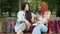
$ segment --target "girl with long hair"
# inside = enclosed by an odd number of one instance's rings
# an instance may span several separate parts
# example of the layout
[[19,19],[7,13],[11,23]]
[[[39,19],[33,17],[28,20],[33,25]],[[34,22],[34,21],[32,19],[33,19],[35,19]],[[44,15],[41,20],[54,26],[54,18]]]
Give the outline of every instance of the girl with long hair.
[[48,24],[47,26],[48,20],[50,18],[50,14],[51,14],[50,10],[48,10],[48,6],[46,2],[42,1],[43,2],[40,2],[38,6],[38,10],[36,16],[37,21],[36,19],[36,21],[37,25],[36,26],[33,30],[32,34],[41,34],[41,32],[47,32],[48,30],[48,26],[47,28]]
[[17,15],[17,19],[15,27],[14,27],[16,34],[23,34],[23,32],[25,29],[30,27],[34,20],[34,16],[33,18],[34,14],[32,12],[31,14],[29,3],[23,3],[21,6],[21,11],[19,11]]

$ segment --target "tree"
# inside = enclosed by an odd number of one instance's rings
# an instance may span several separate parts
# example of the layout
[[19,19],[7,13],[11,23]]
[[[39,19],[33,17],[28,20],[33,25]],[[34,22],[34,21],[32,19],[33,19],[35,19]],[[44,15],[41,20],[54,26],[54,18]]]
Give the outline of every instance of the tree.
[[59,17],[60,17],[60,0],[56,0],[57,7],[56,16]]
[[36,13],[38,8],[36,7],[38,7],[38,3],[42,1],[43,0],[31,0],[30,4],[30,8],[32,12]]
[[11,17],[11,12],[17,12],[18,10],[18,0],[1,0],[1,11],[4,12],[9,12],[9,17]]

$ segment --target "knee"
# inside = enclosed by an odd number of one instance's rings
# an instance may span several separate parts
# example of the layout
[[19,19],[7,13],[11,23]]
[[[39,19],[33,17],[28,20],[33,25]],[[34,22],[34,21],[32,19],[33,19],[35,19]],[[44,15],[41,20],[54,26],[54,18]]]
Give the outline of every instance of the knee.
[[21,31],[23,30],[19,29],[16,34],[21,34],[23,32]]
[[48,30],[47,26],[46,28],[43,29],[42,32],[47,32]]

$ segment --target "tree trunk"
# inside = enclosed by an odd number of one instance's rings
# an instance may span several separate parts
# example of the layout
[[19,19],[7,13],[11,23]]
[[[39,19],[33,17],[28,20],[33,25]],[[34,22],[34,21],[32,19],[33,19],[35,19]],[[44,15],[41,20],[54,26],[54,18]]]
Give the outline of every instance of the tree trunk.
[[20,1],[22,0],[19,0],[19,10],[21,10],[21,2]]
[[3,16],[2,11],[1,12],[1,16]]
[[11,17],[11,11],[9,11],[9,17]]

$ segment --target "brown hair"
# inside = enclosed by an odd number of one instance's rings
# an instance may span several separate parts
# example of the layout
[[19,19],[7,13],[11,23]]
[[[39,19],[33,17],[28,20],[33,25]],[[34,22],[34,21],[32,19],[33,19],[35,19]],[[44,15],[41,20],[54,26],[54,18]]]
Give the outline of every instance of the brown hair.
[[39,12],[37,13],[42,13],[40,14],[44,15],[44,12],[48,10],[48,6],[46,2],[43,1],[38,4],[40,5],[42,10]]

